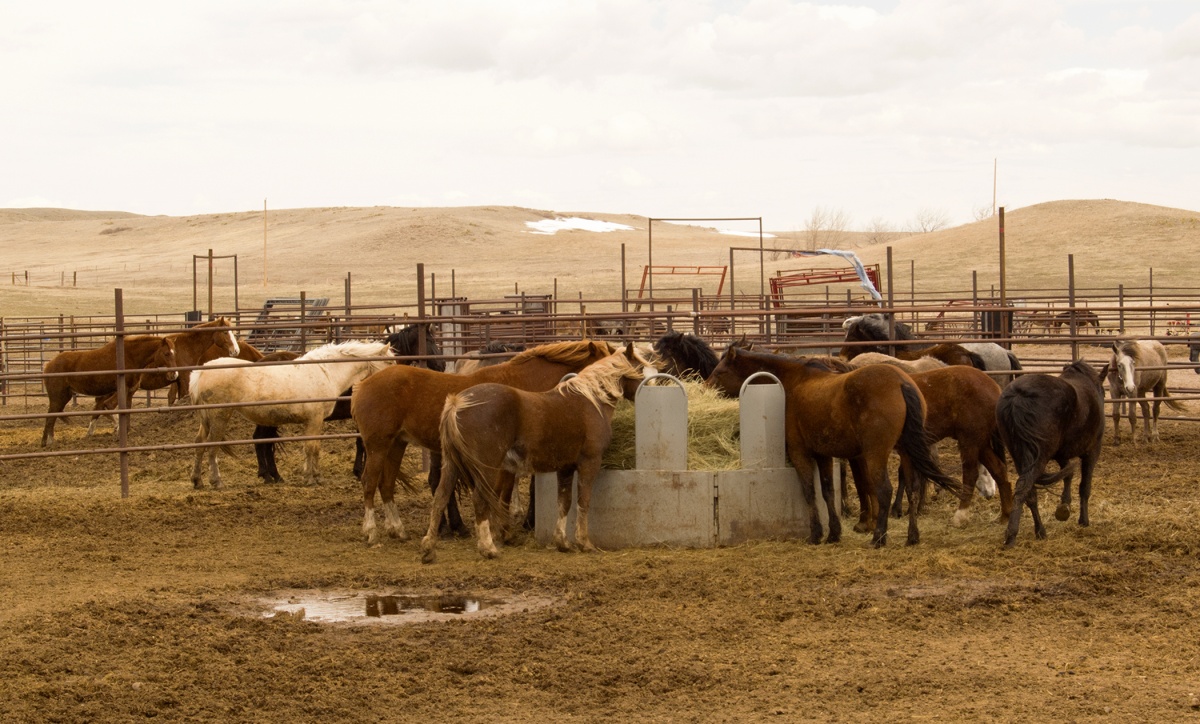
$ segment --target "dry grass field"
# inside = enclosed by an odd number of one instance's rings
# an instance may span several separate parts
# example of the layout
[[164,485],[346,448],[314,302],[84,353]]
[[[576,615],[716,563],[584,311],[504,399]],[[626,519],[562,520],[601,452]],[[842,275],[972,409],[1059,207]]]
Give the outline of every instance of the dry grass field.
[[[260,484],[248,451],[224,462],[225,489],[191,489],[189,451],[132,454],[130,498],[120,498],[117,458],[82,454],[113,443],[106,426],[92,439],[78,422],[59,427],[59,448],[82,451],[61,457],[0,462],[0,717],[7,721],[125,721],[147,718],[196,721],[599,721],[861,721],[891,718],[1016,721],[1181,720],[1200,713],[1200,493],[1195,423],[1164,422],[1159,444],[1106,446],[1098,466],[1089,528],[1048,518],[1049,539],[1036,541],[1026,514],[1016,548],[1003,551],[997,501],[977,501],[974,518],[961,529],[949,525],[954,504],[943,495],[923,518],[921,545],[906,548],[894,522],[890,546],[876,551],[851,530],[837,546],[770,540],[708,550],[655,548],[563,555],[518,535],[494,562],[480,559],[471,540],[442,541],[437,564],[421,565],[416,541],[363,544],[361,488],[351,475],[352,445],[343,439],[324,443],[321,486],[298,485],[302,454],[297,444],[279,453],[285,484]],[[182,310],[191,306],[191,253],[239,254],[244,300],[305,290],[338,298],[346,271],[354,275],[356,301],[410,301],[415,263],[482,296],[559,281],[560,294],[619,292],[619,245],[626,243],[632,269],[645,254],[645,219],[595,215],[640,228],[629,232],[526,235],[524,223],[547,215],[519,208],[468,209],[311,209],[271,213],[271,286],[261,288],[262,214],[231,214],[179,219],[56,211],[0,211],[0,244],[9,267],[32,273],[29,288],[0,285],[0,313],[16,316],[111,310],[112,286],[122,286],[132,314]],[[1100,200],[1050,203],[1008,213],[1011,285],[1063,285],[1068,252],[1087,286],[1137,284],[1149,266],[1164,286],[1189,284],[1200,240],[1196,212]],[[472,598],[513,603],[515,608],[389,624],[375,619],[333,624],[274,610],[268,603],[309,591]],[[980,275],[995,274],[994,221],[895,241],[895,259],[915,258],[919,285],[954,286],[978,262]],[[717,264],[745,240],[677,227],[660,233],[655,225],[655,263]],[[186,443],[195,435],[195,422],[183,411],[136,416],[131,444]],[[0,420],[0,455],[33,451],[40,437],[41,420]],[[424,528],[429,495],[400,496],[402,520],[411,532]],[[61,288],[59,273],[80,269],[80,287]],[[1194,382],[1190,370],[1172,372],[1173,387]],[[943,464],[954,470],[956,453],[942,445]],[[860,248],[868,263],[881,259],[882,249]],[[1052,509],[1057,488],[1043,493],[1042,510]],[[44,410],[9,406],[5,414]]]

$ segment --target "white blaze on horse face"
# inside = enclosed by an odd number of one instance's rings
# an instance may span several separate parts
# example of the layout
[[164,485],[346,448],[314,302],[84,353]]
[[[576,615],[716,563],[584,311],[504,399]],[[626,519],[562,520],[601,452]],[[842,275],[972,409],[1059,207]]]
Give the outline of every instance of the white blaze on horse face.
[[230,330],[224,333],[228,335],[230,343],[230,349],[229,356],[236,357],[240,351],[240,347],[236,336],[232,330]]
[[1123,395],[1127,397],[1135,397],[1137,392],[1137,387],[1134,375],[1134,367],[1132,358],[1127,355],[1122,355],[1118,358],[1117,365]]

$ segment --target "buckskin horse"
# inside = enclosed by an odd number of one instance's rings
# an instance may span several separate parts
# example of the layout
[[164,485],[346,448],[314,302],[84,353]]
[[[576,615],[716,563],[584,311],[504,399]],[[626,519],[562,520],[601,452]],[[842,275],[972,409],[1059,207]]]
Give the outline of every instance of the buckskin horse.
[[[1079,496],[1080,500],[1079,526],[1089,526],[1088,507],[1094,469],[1099,457],[1106,424],[1103,407],[1103,381],[1108,371],[1108,364],[1098,372],[1083,360],[1078,360],[1064,367],[1061,375],[1033,374],[1020,377],[1003,390],[996,411],[1000,435],[1014,461],[1018,476],[1015,487],[1013,508],[1009,516],[1004,546],[1011,547],[1015,544],[1023,505],[1029,506],[1038,540],[1046,538],[1046,530],[1040,518],[1035,486],[1046,486],[1063,479],[1065,488],[1054,517],[1065,521],[1070,515],[1070,483],[1076,468],[1080,470]],[[1057,474],[1047,475],[1044,470],[1050,460],[1056,461],[1060,468]]]
[[[63,351],[44,365],[44,385],[50,402],[42,438],[42,448],[54,443],[55,413],[60,413],[75,394],[97,397],[96,409],[99,410],[103,399],[117,393],[116,339],[94,349]],[[163,374],[169,377],[178,375],[177,370],[169,369],[177,366],[174,342],[166,337],[150,335],[137,335],[124,338],[124,368],[126,372],[126,403],[140,387],[142,379],[148,370],[163,369]],[[97,417],[93,417],[87,433],[92,432]],[[61,373],[73,373],[63,376],[56,376]]]
[[548,392],[530,392],[495,383],[480,384],[447,396],[440,420],[440,435],[443,464],[440,482],[431,508],[429,529],[422,542],[422,561],[433,562],[439,525],[453,488],[457,485],[473,493],[478,549],[483,558],[498,556],[492,531],[503,540],[515,475],[557,472],[558,500],[554,544],[561,552],[571,550],[566,531],[574,477],[578,472],[578,494],[575,541],[582,550],[595,551],[587,529],[592,485],[612,436],[612,415],[620,399],[633,400],[648,363],[629,343],[624,349],[590,365]]
[[[820,543],[823,531],[815,501],[813,463],[818,466],[829,523],[828,543],[840,541],[841,522],[834,508],[831,468],[834,457],[848,459],[855,479],[875,490],[876,519],[871,543],[876,547],[885,546],[892,487],[888,477],[888,458],[893,449],[910,459],[915,472],[958,496],[959,483],[942,472],[932,456],[925,429],[925,404],[916,385],[903,371],[888,365],[871,365],[845,373],[833,373],[824,364],[730,347],[706,382],[732,396],[746,378],[758,371],[768,371],[780,380],[785,391],[785,437],[788,456],[800,480],[803,497],[809,508],[810,543]],[[919,540],[915,506],[910,506],[907,544],[916,544]]]
[[[386,343],[345,342],[321,346],[297,359],[298,365],[261,365],[233,358],[220,358],[193,372],[191,382],[196,404],[201,405],[236,402],[260,402],[254,406],[206,408],[197,410],[200,425],[197,443],[223,441],[229,418],[236,412],[258,425],[303,424],[305,436],[319,436],[325,419],[334,406],[334,401],[285,402],[310,398],[333,398],[355,382],[392,365],[391,349]],[[212,488],[222,487],[217,457],[219,446],[197,448],[191,478],[194,488],[200,488],[204,458],[207,453]],[[320,440],[305,440],[305,476],[308,484],[319,483]]]
[[[440,416],[447,396],[484,382],[495,382],[530,391],[543,391],[553,388],[568,372],[577,372],[612,353],[613,349],[606,341],[583,341],[542,345],[521,353],[508,362],[480,369],[469,375],[457,375],[405,366],[393,366],[360,382],[353,390],[351,409],[366,450],[366,462],[362,476],[364,503],[363,534],[369,544],[377,543],[378,536],[374,512],[375,493],[379,491],[388,535],[404,541],[406,534],[394,502],[394,489],[398,476],[405,489],[413,489],[407,477],[400,477],[402,460],[408,445],[414,444],[428,449],[434,458],[440,455]],[[457,516],[457,508],[452,497],[447,510],[451,518]],[[455,528],[462,528],[462,520],[458,517],[457,524]]]

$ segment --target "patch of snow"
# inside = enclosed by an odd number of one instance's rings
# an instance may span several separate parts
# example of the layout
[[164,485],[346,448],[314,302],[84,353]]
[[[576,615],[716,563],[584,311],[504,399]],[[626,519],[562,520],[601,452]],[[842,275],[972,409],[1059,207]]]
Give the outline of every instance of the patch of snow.
[[532,229],[530,233],[548,235],[552,235],[561,230],[580,230],[598,232],[608,232],[620,230],[633,230],[633,227],[617,223],[572,217],[565,218],[545,219],[537,221],[527,221],[526,225]]

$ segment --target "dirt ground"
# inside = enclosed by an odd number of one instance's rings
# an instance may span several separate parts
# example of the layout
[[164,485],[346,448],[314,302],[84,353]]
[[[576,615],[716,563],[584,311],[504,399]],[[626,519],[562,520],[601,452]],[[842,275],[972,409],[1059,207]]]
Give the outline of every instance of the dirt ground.
[[[0,681],[0,716],[6,721],[123,721],[151,716],[194,721],[564,720],[847,721],[913,718],[1016,720],[1175,720],[1200,716],[1200,491],[1196,476],[1200,427],[1164,422],[1160,444],[1107,446],[1098,469],[1090,529],[1048,518],[1049,539],[1037,542],[1026,514],[1016,549],[1003,551],[997,501],[981,503],[964,529],[949,526],[953,504],[943,496],[922,520],[922,544],[873,550],[852,530],[838,546],[771,540],[709,550],[658,548],[567,555],[518,539],[494,562],[480,559],[471,540],[442,541],[437,564],[420,564],[416,539],[367,547],[360,537],[361,489],[351,475],[352,445],[344,439],[325,444],[323,484],[298,486],[302,452],[294,445],[279,454],[285,484],[259,484],[248,451],[225,463],[226,488],[191,490],[189,452],[132,454],[130,498],[120,499],[117,458],[81,455],[0,463]],[[485,597],[498,600],[550,602],[491,616],[459,616],[409,625],[331,624],[269,611],[260,601],[292,589]],[[174,411],[135,419],[132,443],[187,442],[195,429],[187,413]],[[40,420],[0,425],[0,454],[31,451],[40,437]],[[403,497],[402,515],[411,532],[424,529],[429,494]],[[107,434],[86,441],[79,423],[60,428],[60,446],[85,449],[112,444]]]

